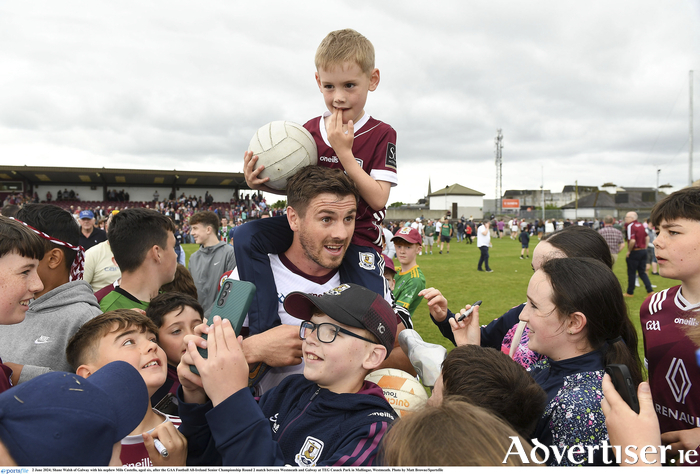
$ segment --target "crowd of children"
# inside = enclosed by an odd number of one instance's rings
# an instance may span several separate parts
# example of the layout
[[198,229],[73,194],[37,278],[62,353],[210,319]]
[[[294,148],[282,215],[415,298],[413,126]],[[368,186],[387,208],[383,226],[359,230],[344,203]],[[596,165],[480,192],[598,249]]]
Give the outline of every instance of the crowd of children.
[[[470,222],[417,220],[384,233],[381,226],[391,186],[396,186],[396,131],[364,112],[368,93],[377,89],[380,77],[371,43],[354,30],[338,30],[325,37],[316,54],[316,81],[328,110],[306,124],[326,161],[302,170],[290,179],[288,215],[229,227],[228,217],[204,209],[190,215],[189,234],[199,246],[185,269],[177,249],[183,241],[173,215],[141,206],[108,214],[107,241],[99,246],[98,266],[91,262],[90,277],[114,265],[100,290],[82,279],[85,263],[79,227],[71,213],[51,204],[25,204],[12,219],[0,216],[0,370],[0,465],[248,466],[477,465],[608,465],[606,443],[669,445],[668,452],[691,464],[700,443],[700,372],[688,330],[699,331],[695,315],[700,305],[700,188],[686,188],[657,203],[650,218],[659,235],[652,241],[660,275],[681,281],[682,285],[650,295],[642,305],[641,316],[649,383],[645,383],[634,330],[618,280],[612,272],[611,246],[590,227],[568,226],[554,233],[541,221],[531,228],[510,222],[507,227],[522,242],[521,258],[529,258],[530,235],[541,234],[532,256],[533,273],[523,303],[481,328],[478,307],[466,306],[453,314],[439,289],[428,288],[416,257],[431,250],[436,236],[448,254],[453,235],[460,241],[475,232],[481,252],[480,268],[489,273],[490,221],[474,229]],[[377,368],[406,368],[398,334],[412,327],[411,316],[424,298],[438,329],[456,346],[444,359],[427,405],[399,419],[380,387],[364,378]],[[228,278],[273,283],[259,286],[244,326],[249,333],[237,335],[230,321],[212,311],[220,293],[226,298]],[[642,403],[639,415],[624,405],[605,372],[610,364],[625,364]],[[245,178],[252,189],[269,191],[255,156],[244,154]],[[279,378],[256,397],[259,382],[271,368],[300,363],[300,370]],[[279,291],[302,278],[321,291]],[[288,249],[296,249],[310,265],[301,268],[284,255]],[[273,327],[257,328],[256,317],[277,320]],[[392,242],[399,265],[381,249]],[[501,219],[492,228],[500,239],[506,225]],[[543,451],[528,459],[533,443]],[[272,266],[285,266],[284,281]],[[277,352],[273,360],[255,352]],[[635,426],[633,435],[619,427]]]

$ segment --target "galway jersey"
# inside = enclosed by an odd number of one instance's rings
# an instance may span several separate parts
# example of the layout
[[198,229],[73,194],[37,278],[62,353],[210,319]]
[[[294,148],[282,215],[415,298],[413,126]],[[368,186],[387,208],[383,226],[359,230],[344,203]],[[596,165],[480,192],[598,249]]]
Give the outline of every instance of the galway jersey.
[[[122,445],[120,459],[124,467],[149,467],[153,465],[144,444],[142,434],[140,434],[126,436],[121,442]],[[164,414],[156,410],[153,411],[166,418],[166,421],[172,422],[175,428],[179,428],[181,421],[179,417]]]
[[696,348],[684,331],[690,326],[697,324],[691,313],[700,310],[700,304],[692,305],[682,296],[679,285],[653,294],[646,298],[640,310],[641,325],[644,339],[645,363],[648,367],[650,388],[662,433],[700,427],[700,370],[697,366],[695,353]]
[[[353,155],[360,166],[370,177],[377,181],[385,181],[390,183],[392,187],[398,185],[396,158],[396,132],[392,127],[365,114],[354,126],[354,140],[352,148]],[[373,247],[380,254],[382,232],[380,226],[385,216],[386,207],[376,210],[371,209],[364,199],[360,198],[352,242],[358,246]],[[331,113],[327,111],[324,115],[310,120],[304,126],[311,134],[316,142],[318,153],[318,165],[333,168],[344,169],[330,144],[327,137],[327,133],[323,119]]]

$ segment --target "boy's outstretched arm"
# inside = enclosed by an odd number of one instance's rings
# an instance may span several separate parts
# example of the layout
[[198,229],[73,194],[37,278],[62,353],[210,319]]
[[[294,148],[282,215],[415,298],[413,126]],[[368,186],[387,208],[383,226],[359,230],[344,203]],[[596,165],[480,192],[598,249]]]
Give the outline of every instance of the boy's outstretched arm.
[[348,122],[346,130],[343,130],[342,115],[342,109],[336,109],[335,112],[325,119],[328,121],[327,132],[328,140],[344,168],[348,176],[355,182],[361,196],[373,210],[380,210],[384,208],[388,201],[391,187],[391,183],[384,181],[376,181],[359,166],[352,152],[352,147],[354,139],[354,126],[352,120]]

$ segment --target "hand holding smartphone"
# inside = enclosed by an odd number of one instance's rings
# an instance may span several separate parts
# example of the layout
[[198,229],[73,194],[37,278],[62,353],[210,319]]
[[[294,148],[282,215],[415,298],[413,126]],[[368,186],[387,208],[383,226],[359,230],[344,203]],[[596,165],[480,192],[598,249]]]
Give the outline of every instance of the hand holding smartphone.
[[[211,313],[211,317],[218,315],[223,319],[228,319],[236,334],[239,335],[246,316],[256,290],[255,285],[250,282],[231,279],[229,278],[224,281],[219,292],[214,306]],[[198,348],[199,353],[203,358],[207,358],[207,349]],[[194,365],[190,365],[191,372],[199,375],[198,371]],[[202,336],[205,340],[208,336],[204,334]]]

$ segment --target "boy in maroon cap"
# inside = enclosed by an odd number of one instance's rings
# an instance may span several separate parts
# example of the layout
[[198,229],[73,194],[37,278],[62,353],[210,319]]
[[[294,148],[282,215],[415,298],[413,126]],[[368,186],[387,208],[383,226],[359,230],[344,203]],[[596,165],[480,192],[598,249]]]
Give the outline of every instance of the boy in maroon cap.
[[[307,467],[326,466],[355,466],[375,464],[380,442],[396,415],[378,385],[364,380],[367,374],[378,367],[393,349],[396,332],[396,316],[391,307],[383,298],[372,291],[355,284],[343,284],[319,296],[300,292],[288,293],[283,306],[290,315],[302,320],[300,334],[305,365],[303,374],[290,375],[274,388],[265,392],[257,404],[248,387],[248,366],[229,321],[215,316],[213,327],[207,328],[208,359],[201,358],[193,341],[204,342],[196,336],[188,336],[188,349],[177,370],[182,384],[179,394],[182,431],[190,442],[190,464],[219,464],[237,466],[262,465],[287,465]],[[201,377],[190,372],[190,364],[196,365]]]
[[418,255],[421,250],[422,242],[421,235],[417,229],[409,227],[404,227],[398,231],[392,239],[396,250],[396,255],[401,265],[397,270],[395,278],[395,282],[394,294],[397,304],[407,309],[412,316],[423,298],[417,294],[426,288],[426,280],[416,261]]

